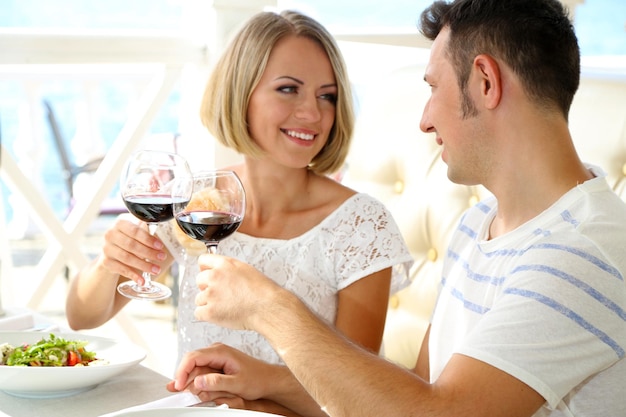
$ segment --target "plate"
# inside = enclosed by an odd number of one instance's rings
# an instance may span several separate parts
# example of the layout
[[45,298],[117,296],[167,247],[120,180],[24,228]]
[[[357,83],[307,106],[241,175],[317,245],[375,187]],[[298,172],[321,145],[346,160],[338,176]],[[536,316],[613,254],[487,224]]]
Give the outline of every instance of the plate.
[[[71,340],[83,340],[88,341],[87,350],[94,351],[99,359],[108,360],[108,364],[103,365],[79,367],[38,367],[0,366],[0,390],[15,396],[31,398],[49,398],[70,396],[91,389],[105,381],[121,373],[142,361],[146,356],[146,352],[136,345],[107,338],[77,333],[53,332],[56,336]],[[24,331],[20,332],[0,331],[0,344],[8,343],[14,346],[30,343],[35,343],[43,338],[49,338],[49,333]]]
[[139,410],[124,412],[115,415],[115,417],[203,417],[201,416],[210,417],[275,417],[279,415],[247,410],[216,408],[179,408],[163,408]]

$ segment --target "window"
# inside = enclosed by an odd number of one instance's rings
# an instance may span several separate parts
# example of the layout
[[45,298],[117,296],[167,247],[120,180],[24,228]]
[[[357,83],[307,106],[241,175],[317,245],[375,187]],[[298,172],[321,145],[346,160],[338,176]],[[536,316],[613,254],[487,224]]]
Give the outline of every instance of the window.
[[3,0],[3,12],[0,16],[0,27],[57,28],[66,30],[75,29],[135,29],[176,30],[180,28],[183,0],[72,0]]
[[[278,0],[279,8],[293,8],[303,11],[317,19],[333,31],[344,31],[348,29],[361,30],[365,29],[378,30],[386,28],[415,28],[420,12],[432,2],[431,0],[393,0],[393,6],[381,7],[381,0],[344,0],[340,2],[336,0]],[[575,26],[583,55],[626,55],[626,2],[619,0],[585,0],[575,8]]]

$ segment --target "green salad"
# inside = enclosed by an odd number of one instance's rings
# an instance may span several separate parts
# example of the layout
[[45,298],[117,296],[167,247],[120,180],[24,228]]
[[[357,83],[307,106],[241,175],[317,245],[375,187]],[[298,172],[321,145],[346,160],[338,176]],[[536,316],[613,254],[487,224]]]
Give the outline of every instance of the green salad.
[[84,348],[88,343],[87,341],[67,340],[50,333],[49,338],[44,338],[33,344],[26,344],[19,347],[15,347],[5,343],[0,345],[0,365],[17,366],[36,366],[51,367],[74,366],[84,366],[97,359],[95,352],[88,351]]

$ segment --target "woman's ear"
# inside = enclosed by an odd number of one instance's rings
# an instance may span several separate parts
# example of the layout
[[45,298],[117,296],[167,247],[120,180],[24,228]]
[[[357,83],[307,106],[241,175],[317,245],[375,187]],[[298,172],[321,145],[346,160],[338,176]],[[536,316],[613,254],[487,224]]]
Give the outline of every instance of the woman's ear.
[[477,78],[480,83],[480,95],[479,99],[482,100],[484,107],[488,109],[494,109],[500,102],[502,95],[502,82],[499,64],[493,57],[485,54],[481,54],[476,56],[473,63],[473,69]]

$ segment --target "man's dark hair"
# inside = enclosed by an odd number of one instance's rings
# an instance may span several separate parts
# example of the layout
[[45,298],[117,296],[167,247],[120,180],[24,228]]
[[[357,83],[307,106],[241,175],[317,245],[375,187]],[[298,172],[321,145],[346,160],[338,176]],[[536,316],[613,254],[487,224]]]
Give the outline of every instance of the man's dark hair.
[[564,6],[557,0],[457,0],[452,2],[436,1],[420,15],[419,31],[430,40],[434,40],[444,26],[451,30],[446,52],[456,72],[461,91],[465,91],[473,59],[480,54],[486,54],[505,62],[520,78],[528,96],[547,109],[556,107],[567,117],[574,95],[578,88],[580,79],[580,52],[574,29]]

